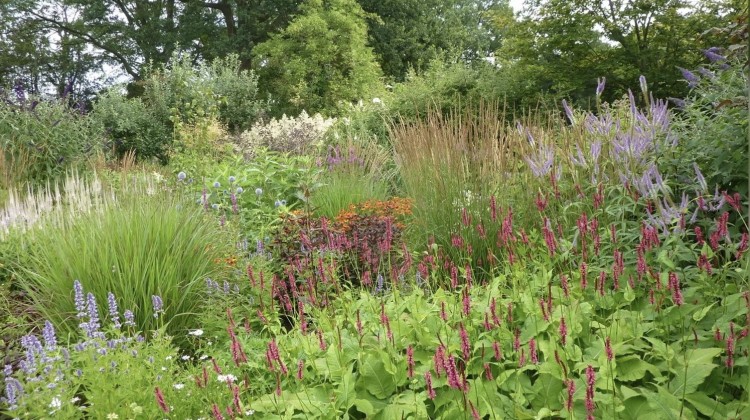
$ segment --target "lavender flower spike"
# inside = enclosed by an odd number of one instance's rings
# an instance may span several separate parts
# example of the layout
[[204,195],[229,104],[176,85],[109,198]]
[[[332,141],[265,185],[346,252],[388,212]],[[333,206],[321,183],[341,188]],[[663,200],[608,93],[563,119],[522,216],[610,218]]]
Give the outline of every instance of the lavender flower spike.
[[575,125],[575,118],[572,110],[565,99],[562,100],[562,105],[565,111],[567,118],[570,120],[571,124]]
[[714,63],[721,62],[726,60],[726,57],[719,54],[718,53],[719,49],[717,47],[713,47],[706,50],[704,50],[704,54],[708,60],[712,63]]
[[681,72],[683,77],[688,83],[689,87],[693,87],[697,86],[700,80],[696,75],[689,70],[681,67],[677,67]]
[[49,320],[46,320],[45,323],[42,334],[44,339],[45,345],[46,350],[51,351],[55,351],[57,344],[54,326]]
[[95,297],[92,293],[87,293],[87,302],[88,322],[81,325],[85,331],[88,337],[92,338],[99,337],[103,335],[99,330],[100,326],[99,321],[98,309]]
[[605,88],[606,81],[606,77],[601,77],[603,78],[597,78],[597,82],[596,95],[597,97],[601,96]]
[[646,79],[644,75],[640,75],[639,80],[640,87],[641,91],[645,94],[648,92],[648,88]]
[[693,164],[696,175],[697,180],[699,184],[701,187],[702,191],[707,191],[707,183],[703,175],[700,170],[699,166],[694,162]]
[[119,312],[117,304],[116,299],[113,293],[109,292],[108,295],[108,306],[110,318],[115,329],[121,329],[121,323],[119,317]]
[[123,314],[124,320],[125,318],[124,326],[129,327],[135,327],[136,325],[134,319],[134,315],[132,311],[130,310],[125,310]]
[[154,317],[157,318],[159,313],[161,313],[163,309],[163,303],[161,297],[156,295],[152,295],[152,303],[154,311]]
[[83,288],[79,280],[74,280],[74,300],[75,306],[77,313],[76,317],[80,319],[86,316],[86,305]]

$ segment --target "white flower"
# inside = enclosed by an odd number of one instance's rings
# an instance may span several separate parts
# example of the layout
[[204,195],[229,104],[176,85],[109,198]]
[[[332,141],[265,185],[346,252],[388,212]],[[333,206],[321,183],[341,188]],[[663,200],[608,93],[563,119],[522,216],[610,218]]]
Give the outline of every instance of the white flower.
[[80,401],[80,398],[78,397],[74,397],[69,401],[74,404],[79,401]]
[[250,416],[254,414],[254,410],[248,410],[245,412],[245,416]]
[[167,360],[172,360],[173,358],[173,356],[169,355],[171,356],[168,356],[164,359]]
[[220,382],[231,383],[235,382],[237,379],[237,377],[231,374],[226,374],[228,375],[218,375],[216,379]]
[[191,331],[187,334],[192,335],[198,337],[203,335],[203,330],[201,329],[198,329]]
[[49,408],[56,409],[54,410],[61,408],[62,404],[62,402],[59,397],[54,397],[51,401],[49,405]]
[[186,361],[191,359],[191,357],[187,355],[183,355],[182,357],[181,355],[181,359]]
[[381,99],[376,97],[372,99],[372,103],[376,104],[380,104],[382,103]]
[[204,354],[205,355],[201,355],[199,358],[199,360],[204,360],[208,358],[208,356]]
[[184,384],[178,383],[176,384],[174,384],[173,387],[178,390],[180,390],[184,388],[185,386]]

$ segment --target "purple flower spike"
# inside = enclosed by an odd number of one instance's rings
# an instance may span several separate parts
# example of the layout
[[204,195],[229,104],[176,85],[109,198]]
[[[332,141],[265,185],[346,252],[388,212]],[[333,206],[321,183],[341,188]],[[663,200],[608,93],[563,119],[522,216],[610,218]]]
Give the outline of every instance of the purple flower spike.
[[43,330],[43,337],[45,344],[45,348],[49,351],[55,351],[57,344],[54,326],[49,320],[46,320]]
[[704,50],[704,54],[709,61],[713,63],[721,62],[726,60],[726,57],[719,54],[718,53],[719,49],[717,47],[713,47],[706,50]]
[[74,302],[77,313],[76,317],[80,319],[86,316],[86,305],[83,288],[79,280],[74,280]]
[[120,329],[121,325],[119,317],[119,312],[117,304],[115,297],[113,293],[109,292],[108,295],[108,306],[110,318],[112,322],[115,329]]
[[92,338],[99,337],[103,335],[99,330],[100,326],[99,321],[98,309],[95,297],[92,293],[87,293],[87,304],[88,322],[81,325],[85,331],[88,337]]
[[573,112],[571,108],[568,104],[566,100],[562,99],[562,105],[565,111],[567,117],[574,126],[575,123],[575,118]]
[[134,315],[132,311],[130,310],[125,310],[123,314],[124,320],[125,318],[124,326],[129,327],[135,327],[136,325],[134,319]]
[[640,89],[644,94],[648,92],[648,88],[647,83],[645,76],[641,75],[639,78]]
[[152,303],[154,311],[154,318],[158,317],[158,314],[162,312],[163,308],[163,303],[161,297],[156,295],[152,295]]
[[606,81],[606,77],[602,77],[597,79],[597,83],[596,94],[597,97],[601,96],[605,88]]
[[689,87],[695,87],[700,81],[700,79],[693,73],[690,70],[680,67],[677,68],[681,71],[683,77],[688,83]]

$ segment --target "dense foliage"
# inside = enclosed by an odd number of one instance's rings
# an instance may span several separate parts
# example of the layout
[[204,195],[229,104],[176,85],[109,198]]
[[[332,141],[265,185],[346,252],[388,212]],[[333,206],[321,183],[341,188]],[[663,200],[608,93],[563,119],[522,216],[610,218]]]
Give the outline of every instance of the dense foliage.
[[[0,51],[0,78],[23,78],[0,106],[0,345],[3,368],[0,407],[1,418],[456,418],[704,419],[750,417],[750,253],[747,138],[746,19],[732,3],[612,2],[606,11],[595,2],[528,1],[524,14],[512,16],[507,5],[466,0],[405,2],[401,14],[393,4],[346,1],[221,2],[63,1],[59,13],[15,0],[0,5],[0,12],[20,19],[0,22],[0,44],[12,43],[18,61]],[[78,81],[42,100],[26,91],[42,94],[60,75],[89,68],[106,56],[130,67],[134,80],[85,101]],[[369,40],[419,46],[423,51],[395,58]],[[79,51],[88,55],[44,74],[38,65]],[[696,38],[694,30],[714,22],[711,10],[734,20]],[[421,42],[437,22],[464,30]],[[486,44],[509,55],[483,61]],[[36,41],[42,50],[37,64],[28,55]],[[378,64],[395,80],[405,81],[386,86]],[[389,38],[382,29],[407,24]],[[164,42],[191,40],[180,49]],[[20,39],[35,29],[39,38]]]

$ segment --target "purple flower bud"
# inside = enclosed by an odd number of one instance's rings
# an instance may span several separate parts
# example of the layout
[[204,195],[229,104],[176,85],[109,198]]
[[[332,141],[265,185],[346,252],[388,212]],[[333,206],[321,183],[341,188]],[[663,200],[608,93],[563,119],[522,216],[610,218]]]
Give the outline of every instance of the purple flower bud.
[[3,374],[6,377],[8,377],[12,375],[13,371],[12,365],[8,364],[4,365]]

